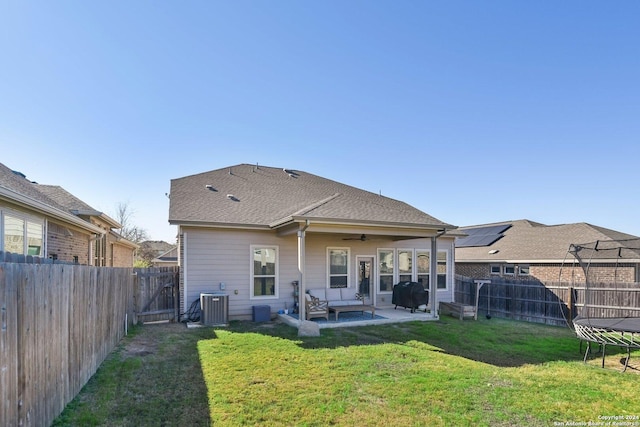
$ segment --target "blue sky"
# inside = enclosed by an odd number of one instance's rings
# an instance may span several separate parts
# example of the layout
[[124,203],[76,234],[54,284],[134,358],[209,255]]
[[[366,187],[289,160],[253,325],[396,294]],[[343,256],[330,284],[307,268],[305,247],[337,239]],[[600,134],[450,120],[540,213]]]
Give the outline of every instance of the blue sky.
[[218,1],[0,2],[0,162],[41,183],[60,185],[94,207],[114,216],[118,202],[129,203],[136,224],[148,230],[153,239],[174,242],[175,228],[168,225],[168,193],[171,179],[242,163],[298,169],[404,201],[440,219],[459,226],[525,218],[547,224],[586,222],[639,236],[640,132],[640,1],[241,1]]

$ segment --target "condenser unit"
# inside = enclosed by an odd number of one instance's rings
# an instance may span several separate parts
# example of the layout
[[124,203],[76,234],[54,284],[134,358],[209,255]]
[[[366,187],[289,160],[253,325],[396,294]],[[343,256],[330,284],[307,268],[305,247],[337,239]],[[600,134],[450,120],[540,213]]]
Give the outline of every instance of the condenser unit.
[[228,295],[224,293],[200,293],[201,319],[201,323],[210,326],[228,325]]

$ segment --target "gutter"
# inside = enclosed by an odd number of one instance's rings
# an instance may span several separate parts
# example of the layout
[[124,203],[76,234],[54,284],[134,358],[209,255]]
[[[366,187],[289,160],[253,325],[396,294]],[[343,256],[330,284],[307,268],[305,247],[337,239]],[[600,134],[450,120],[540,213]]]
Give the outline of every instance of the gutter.
[[109,224],[112,228],[117,229],[121,229],[122,225],[112,218],[102,212],[93,210],[71,210],[71,213],[78,216],[93,216],[98,217]]
[[61,220],[74,225],[78,227],[92,232],[95,234],[105,235],[105,230],[86,221],[72,214],[53,207],[34,199],[16,192],[0,185],[0,199],[4,199],[10,202],[38,211],[58,220]]
[[302,222],[312,220],[314,224],[345,226],[351,227],[356,226],[361,226],[385,228],[401,228],[417,230],[426,230],[439,232],[439,237],[449,230],[456,230],[458,227],[447,224],[431,224],[409,223],[399,222],[366,220],[330,218],[319,218],[314,217],[310,218],[305,216],[293,216],[288,218],[288,222],[280,222],[269,224],[270,228],[278,228],[282,226],[297,222]]

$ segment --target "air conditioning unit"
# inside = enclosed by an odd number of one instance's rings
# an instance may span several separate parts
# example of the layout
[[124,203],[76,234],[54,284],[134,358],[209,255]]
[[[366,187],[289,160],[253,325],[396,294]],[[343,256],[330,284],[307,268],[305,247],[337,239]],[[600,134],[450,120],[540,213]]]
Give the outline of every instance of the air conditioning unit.
[[210,326],[217,326],[228,325],[228,295],[224,293],[200,293],[201,319],[201,323]]

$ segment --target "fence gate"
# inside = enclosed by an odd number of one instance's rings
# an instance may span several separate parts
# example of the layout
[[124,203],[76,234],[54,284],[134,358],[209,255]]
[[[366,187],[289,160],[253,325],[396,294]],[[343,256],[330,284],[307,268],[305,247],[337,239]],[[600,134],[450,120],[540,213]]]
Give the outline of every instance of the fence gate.
[[176,267],[157,268],[135,269],[136,278],[134,302],[135,307],[134,310],[135,314],[134,323],[142,322],[167,321],[177,321],[179,318],[179,269]]

